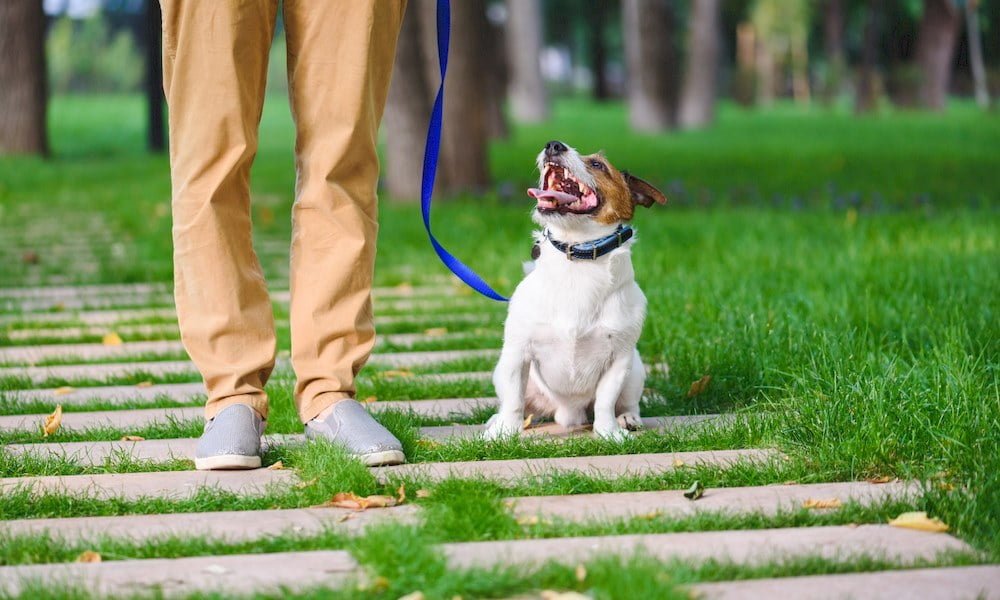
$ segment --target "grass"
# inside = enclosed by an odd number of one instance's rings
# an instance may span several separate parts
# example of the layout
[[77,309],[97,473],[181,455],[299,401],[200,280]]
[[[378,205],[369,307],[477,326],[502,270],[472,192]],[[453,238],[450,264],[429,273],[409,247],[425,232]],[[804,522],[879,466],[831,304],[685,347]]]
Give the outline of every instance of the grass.
[[[622,106],[570,101],[557,103],[554,121],[539,127],[515,126],[512,137],[491,147],[491,168],[499,185],[494,193],[435,204],[433,219],[442,242],[505,293],[514,289],[530,247],[528,205],[519,192],[533,177],[533,156],[544,141],[557,137],[586,150],[604,148],[612,162],[664,187],[672,203],[636,215],[635,273],[650,302],[640,349],[647,362],[669,362],[671,379],[651,381],[651,415],[732,411],[750,416],[751,428],[726,427],[688,435],[646,435],[631,441],[626,451],[771,445],[788,454],[790,460],[728,469],[688,468],[657,476],[600,478],[562,473],[505,485],[475,480],[405,481],[408,490],[431,489],[425,508],[433,516],[419,527],[383,527],[355,540],[317,538],[319,547],[345,547],[388,582],[380,597],[393,598],[420,588],[431,597],[511,595],[545,587],[591,591],[602,597],[667,596],[685,582],[882,568],[878,560],[846,564],[813,560],[754,568],[631,560],[625,567],[613,560],[589,562],[587,582],[576,582],[572,569],[546,564],[531,572],[447,572],[431,547],[441,541],[692,528],[819,524],[820,515],[796,514],[761,520],[656,520],[569,528],[564,524],[520,527],[495,507],[503,496],[685,488],[696,478],[709,487],[849,480],[885,475],[925,481],[925,495],[912,507],[930,511],[993,561],[1000,561],[1000,330],[999,211],[1000,120],[959,103],[945,115],[895,113],[857,118],[835,111],[787,107],[755,113],[724,105],[715,129],[657,137],[627,133]],[[52,106],[55,160],[5,159],[0,163],[0,228],[7,233],[27,222],[22,234],[3,237],[0,279],[7,285],[25,285],[59,276],[82,282],[168,281],[172,276],[166,159],[141,153],[141,105],[134,98],[56,99]],[[91,501],[53,495],[32,499],[18,492],[0,497],[2,518],[126,514],[310,506],[338,491],[385,492],[365,470],[326,447],[278,449],[269,459],[295,466],[315,486],[253,498],[207,491],[188,501]],[[281,100],[268,100],[253,180],[255,232],[259,241],[287,242],[293,180],[289,121]],[[444,272],[431,258],[416,206],[386,201],[382,205],[376,276],[378,285],[432,282]],[[620,452],[596,441],[419,445],[412,434],[422,419],[389,414],[381,417],[403,438],[413,460],[452,460]],[[359,382],[359,394],[384,400],[492,394],[489,382],[417,383],[411,378],[372,377]],[[381,333],[418,331],[442,325],[455,332],[491,326],[478,340],[495,344],[503,307],[464,295],[459,312],[488,311],[494,316],[467,325],[448,320],[455,307],[418,311],[430,315],[421,325],[395,323],[378,328]],[[96,233],[111,237],[115,244],[95,244],[92,273],[46,253],[55,238]],[[274,432],[299,430],[285,381],[272,394]],[[902,505],[829,516],[839,522],[882,522]],[[66,559],[51,543],[34,553],[24,540],[19,561]],[[91,223],[74,233],[45,229],[46,215],[57,213],[63,222]],[[0,412],[50,412],[52,407],[2,400]],[[262,253],[265,273],[285,273],[286,256]],[[193,541],[172,546],[177,553],[228,551]],[[490,370],[490,360],[447,365],[454,372]],[[705,391],[690,395],[690,383],[708,374],[712,379]],[[9,463],[9,472],[69,468]],[[19,261],[21,250],[38,250],[40,265]],[[0,392],[28,385],[14,378],[0,382]],[[350,589],[334,597],[362,597],[376,592]],[[52,328],[80,323],[50,318]],[[278,344],[287,349],[288,330],[281,330]],[[133,383],[152,378],[142,375],[114,382]],[[133,324],[171,321],[139,318]],[[409,314],[390,308],[380,314]]]

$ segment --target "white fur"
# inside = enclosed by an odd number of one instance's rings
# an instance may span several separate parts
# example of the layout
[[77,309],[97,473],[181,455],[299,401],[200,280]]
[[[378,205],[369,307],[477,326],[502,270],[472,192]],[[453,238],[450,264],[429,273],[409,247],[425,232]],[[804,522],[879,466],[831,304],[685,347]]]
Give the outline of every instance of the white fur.
[[[631,260],[632,238],[621,247],[595,260],[569,260],[546,240],[540,240],[540,256],[512,295],[505,325],[503,349],[492,379],[500,401],[498,413],[487,422],[486,439],[520,434],[526,410],[537,417],[552,415],[560,426],[584,425],[592,408],[594,430],[599,436],[622,441],[627,435],[625,427],[634,428],[640,424],[639,403],[644,386],[645,370],[636,348],[646,313],[646,299],[635,281]],[[586,215],[543,215],[535,212],[534,219],[548,229],[556,240],[573,243],[609,236],[618,225],[601,225]],[[575,150],[570,149],[563,163],[580,181],[592,180]]]

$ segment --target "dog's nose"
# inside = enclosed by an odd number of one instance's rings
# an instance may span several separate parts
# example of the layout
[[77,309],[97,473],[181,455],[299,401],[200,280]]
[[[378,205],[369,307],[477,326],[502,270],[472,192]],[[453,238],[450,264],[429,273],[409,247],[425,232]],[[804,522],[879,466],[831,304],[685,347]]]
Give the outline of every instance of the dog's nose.
[[561,141],[553,140],[548,142],[545,146],[545,152],[546,156],[556,156],[560,154],[564,153],[569,149]]

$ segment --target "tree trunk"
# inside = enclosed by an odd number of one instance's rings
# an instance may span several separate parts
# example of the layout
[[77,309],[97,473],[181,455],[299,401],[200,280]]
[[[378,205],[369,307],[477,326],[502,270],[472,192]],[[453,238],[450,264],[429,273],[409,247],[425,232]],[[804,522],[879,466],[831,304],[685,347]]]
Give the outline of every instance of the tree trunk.
[[824,48],[827,65],[827,71],[822,94],[823,100],[828,103],[833,101],[840,92],[846,67],[846,54],[844,41],[845,25],[843,0],[826,0],[823,7],[823,22]]
[[549,115],[548,96],[542,76],[540,64],[540,59],[543,43],[542,37],[543,29],[541,5],[540,0],[507,0],[508,18],[505,36],[507,61],[510,68],[509,96],[513,115],[517,121],[535,123],[546,120]]
[[49,154],[46,126],[47,90],[44,39],[45,20],[41,0],[1,0],[0,5],[0,154]]
[[144,22],[145,32],[145,65],[146,69],[145,80],[145,85],[147,100],[147,146],[150,151],[161,154],[166,148],[166,137],[165,132],[163,79],[162,66],[162,42],[161,38],[162,22],[161,9],[158,0],[147,0],[145,10]]
[[484,74],[486,78],[485,98],[486,104],[486,120],[487,138],[492,139],[506,139],[509,135],[509,127],[504,110],[504,106],[510,79],[507,57],[505,50],[505,41],[506,33],[502,24],[490,22],[487,18],[487,36],[484,41]]
[[876,63],[877,59],[878,45],[879,0],[869,0],[866,10],[863,38],[862,59],[856,95],[855,112],[860,114],[872,111],[876,107],[877,101]]
[[957,8],[953,5],[951,0],[923,0],[924,12],[920,25],[917,41],[917,58],[921,72],[919,96],[922,106],[934,110],[942,110],[945,106],[952,68],[954,50],[959,28],[959,16]]
[[405,200],[419,200],[420,193],[425,136],[431,109],[431,92],[426,75],[426,61],[421,34],[421,23],[416,2],[411,2],[404,16],[399,35],[392,77],[385,114],[386,152],[385,184],[390,197]]
[[749,22],[742,22],[737,25],[736,30],[737,37],[736,60],[736,75],[734,84],[733,95],[735,101],[744,106],[750,106],[754,104],[755,98],[755,59],[756,36],[753,24]]
[[[451,37],[444,109],[444,121],[436,189],[445,194],[481,190],[490,183],[487,160],[488,104],[484,91],[488,85],[485,54],[489,24],[486,17],[486,0],[462,0],[451,4]],[[436,0],[411,0],[410,4],[419,6],[417,12],[420,22],[422,46],[425,53],[425,71],[432,90],[436,90],[439,81],[436,39]]]
[[677,120],[680,127],[687,129],[705,126],[714,119],[720,51],[720,0],[700,0],[692,4],[690,22],[686,68]]
[[668,0],[622,0],[623,31],[628,79],[627,92],[630,122],[634,129],[644,132],[656,132],[666,130],[672,126],[676,95],[677,61],[673,46],[674,14]]
[[979,107],[985,109],[989,107],[990,101],[982,49],[981,32],[978,15],[978,1],[970,0],[966,4],[966,28],[969,50],[969,59],[974,82],[976,103]]
[[607,12],[607,0],[590,0],[586,11],[589,36],[588,47],[590,51],[590,60],[592,72],[592,97],[596,100],[601,101],[608,100],[611,96],[606,74],[607,48],[604,34],[605,16]]

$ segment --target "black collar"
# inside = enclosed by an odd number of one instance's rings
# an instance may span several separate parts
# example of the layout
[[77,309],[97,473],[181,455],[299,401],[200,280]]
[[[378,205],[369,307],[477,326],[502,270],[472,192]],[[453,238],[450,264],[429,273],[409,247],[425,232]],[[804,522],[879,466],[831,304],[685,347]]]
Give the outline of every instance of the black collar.
[[595,260],[599,257],[603,256],[620,247],[633,236],[633,229],[627,225],[619,225],[615,232],[602,238],[573,244],[558,241],[552,238],[547,228],[543,235],[555,248],[569,259]]

